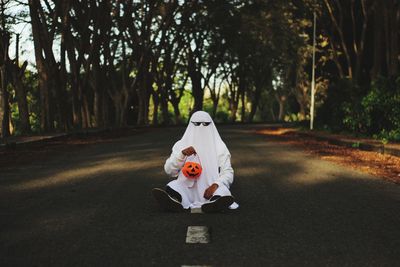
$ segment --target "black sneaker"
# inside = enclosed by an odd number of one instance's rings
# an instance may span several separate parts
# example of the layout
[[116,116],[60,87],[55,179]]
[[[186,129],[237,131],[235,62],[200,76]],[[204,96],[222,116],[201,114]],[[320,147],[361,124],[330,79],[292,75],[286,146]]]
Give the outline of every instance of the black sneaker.
[[223,196],[209,203],[203,204],[201,208],[204,213],[211,213],[220,212],[228,209],[230,205],[234,203],[234,198],[231,196]]
[[170,196],[169,196],[167,192],[159,188],[154,188],[153,190],[152,188],[152,193],[159,205],[163,210],[174,212],[182,212],[185,210],[184,209],[181,203],[175,199]]

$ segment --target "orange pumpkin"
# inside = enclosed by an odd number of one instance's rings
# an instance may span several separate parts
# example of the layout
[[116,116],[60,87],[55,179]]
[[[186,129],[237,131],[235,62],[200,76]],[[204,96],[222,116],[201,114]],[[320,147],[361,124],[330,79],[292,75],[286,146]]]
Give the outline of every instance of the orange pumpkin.
[[183,167],[182,170],[182,171],[185,176],[186,177],[190,179],[198,179],[200,176],[202,172],[202,168],[200,164],[195,162],[186,162]]

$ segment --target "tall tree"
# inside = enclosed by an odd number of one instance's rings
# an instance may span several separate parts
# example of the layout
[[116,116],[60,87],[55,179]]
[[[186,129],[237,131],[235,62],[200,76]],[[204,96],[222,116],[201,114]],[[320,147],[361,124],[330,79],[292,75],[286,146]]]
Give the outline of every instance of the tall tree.
[[19,58],[18,54],[19,54],[18,44],[19,44],[18,40],[19,36],[17,36],[16,49],[16,59],[12,62],[10,62],[9,71],[11,82],[15,90],[18,106],[19,117],[21,126],[20,125],[20,130],[22,134],[26,134],[30,133],[31,129],[30,130],[29,114],[27,98],[26,89],[23,80],[25,75],[25,71],[28,64],[27,60],[19,67]]
[[64,125],[66,119],[62,117],[62,108],[63,110],[62,100],[60,96],[60,91],[58,86],[59,82],[59,65],[56,60],[53,49],[53,44],[56,32],[57,23],[57,19],[59,15],[59,8],[55,5],[51,6],[49,2],[45,1],[47,13],[51,20],[49,20],[43,8],[42,3],[38,0],[29,0],[29,5],[35,53],[36,62],[36,66],[38,70],[39,76],[41,108],[41,127],[42,131],[46,131],[54,129],[55,125],[54,122],[57,120],[58,125]]
[[368,72],[365,71],[366,65],[364,63],[368,30],[369,24],[370,26],[371,15],[378,2],[374,0],[353,0],[349,1],[329,0],[324,0],[325,9],[330,19],[332,30],[329,34],[332,50],[333,48],[335,57],[336,57],[340,54],[344,55],[344,60],[335,59],[335,61],[338,66],[339,72],[346,70],[345,75],[358,85],[370,80],[364,74]]
[[7,89],[8,81],[7,71],[8,57],[8,53],[10,41],[10,34],[5,30],[5,25],[4,5],[2,1],[2,8],[1,12],[2,20],[2,25],[0,31],[0,35],[1,40],[0,47],[0,82],[1,80],[0,89],[0,120],[1,124],[0,127],[1,135],[3,138],[10,135],[9,120],[10,113],[9,102],[9,94]]

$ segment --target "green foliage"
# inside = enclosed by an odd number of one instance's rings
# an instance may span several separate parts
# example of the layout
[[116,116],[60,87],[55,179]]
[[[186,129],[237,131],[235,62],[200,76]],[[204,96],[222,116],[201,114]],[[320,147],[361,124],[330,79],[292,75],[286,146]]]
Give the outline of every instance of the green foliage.
[[390,141],[400,142],[400,129],[397,129],[389,131],[388,131],[384,129],[378,134],[374,134],[373,136],[375,139],[382,140],[380,141],[384,144],[386,144]]
[[345,129],[351,125],[357,125],[351,118],[351,114],[353,110],[353,103],[351,95],[354,90],[354,85],[350,80],[346,79],[342,79],[335,82],[330,85],[327,91],[327,96],[325,101],[323,105],[318,109],[317,114],[316,122],[320,125],[328,125],[333,131],[337,132]]
[[305,120],[305,119],[309,120],[310,118],[310,117],[307,113],[305,117],[304,118],[303,114],[299,113],[291,113],[287,115],[285,115],[284,120],[284,121],[289,122],[300,122]]
[[335,132],[345,131],[349,131],[356,134],[364,134],[368,132],[367,126],[366,128],[364,107],[361,102],[362,96],[362,91],[351,79],[341,79],[330,85],[328,89],[326,98],[322,106],[318,109],[316,121],[319,125],[328,125],[331,130]]
[[366,132],[365,123],[365,119],[362,107],[359,102],[355,98],[353,101],[349,102],[345,102],[341,105],[341,109],[343,112],[344,116],[342,120],[344,128],[345,129],[357,134],[360,133],[364,133]]
[[331,129],[335,131],[348,131],[358,134],[362,133],[372,135],[376,138],[386,142],[390,140],[395,141],[400,141],[400,78],[396,79],[390,78],[380,78],[373,82],[370,89],[364,97],[361,93],[359,89],[347,80],[340,81],[333,86],[328,91],[328,96],[323,106],[319,111],[318,123],[328,124]]
[[[113,91],[122,88],[122,68],[126,74],[127,84],[135,84],[136,88],[130,88],[130,106],[133,111],[128,116],[130,121],[136,121],[137,111],[148,99],[141,99],[141,91],[148,78],[152,77],[157,83],[157,92],[145,91],[146,96],[156,93],[161,97],[178,104],[174,97],[181,87],[186,89],[179,103],[180,122],[186,122],[193,109],[194,100],[190,88],[194,77],[201,77],[201,87],[208,87],[212,79],[229,83],[229,93],[222,91],[216,111],[209,96],[205,93],[203,109],[213,115],[216,122],[226,122],[232,120],[274,121],[283,118],[287,121],[301,121],[307,119],[308,109],[310,105],[310,79],[312,47],[312,14],[315,10],[318,14],[317,53],[316,108],[323,102],[323,106],[316,111],[320,125],[327,125],[334,130],[376,134],[379,138],[396,139],[400,124],[399,85],[387,80],[377,80],[369,91],[369,61],[365,60],[360,72],[355,82],[348,79],[340,79],[333,83],[338,76],[344,77],[347,73],[339,74],[333,63],[335,58],[340,66],[345,63],[343,51],[334,41],[338,39],[328,34],[332,29],[323,2],[312,0],[290,1],[178,1],[170,4],[164,1],[138,2],[132,5],[127,1],[97,6],[97,0],[84,7],[76,3],[69,5],[70,11],[66,15],[75,14],[71,25],[60,25],[60,18],[50,16],[52,10],[62,9],[61,2],[52,1],[42,7],[50,29],[54,30],[56,41],[64,30],[71,32],[70,40],[65,43],[67,50],[76,52],[77,59],[89,57],[88,50],[83,48],[98,39],[96,48],[104,58],[113,46],[116,50],[113,56],[81,69],[79,75],[69,71],[63,79],[68,83],[61,95],[72,99],[71,82],[76,78],[83,94],[77,98],[86,103],[90,118],[94,118],[94,86],[106,87],[106,104],[110,106]],[[27,71],[26,86],[32,131],[39,131],[41,114],[37,78]],[[12,121],[18,133],[19,117],[15,96],[12,102]],[[345,43],[349,44],[355,38],[345,30]],[[91,78],[100,73],[105,77],[99,82],[93,83]],[[67,102],[66,114],[72,119],[71,100]],[[174,110],[170,102],[168,110],[171,119],[175,117]],[[150,101],[149,119],[152,119],[154,103]],[[162,123],[162,111],[158,108],[158,123]],[[121,42],[120,34],[128,37],[130,42]],[[51,96],[49,100],[52,107],[56,106],[55,97]],[[91,53],[89,61],[95,62],[97,53]],[[193,60],[194,68],[188,69],[189,57]],[[116,61],[123,59],[119,64],[112,63],[114,56]],[[129,35],[141,31],[135,38]],[[324,89],[331,84],[326,96]],[[107,107],[111,114],[114,107]],[[230,108],[237,112],[232,116]],[[345,12],[344,20],[350,19]],[[42,28],[43,34],[49,29]],[[23,13],[15,16],[23,18]],[[371,50],[367,44],[365,51]],[[58,61],[57,51],[53,51]],[[245,103],[237,100],[243,98]],[[78,25],[86,25],[83,29]]]
[[391,139],[396,137],[396,131],[400,131],[400,78],[396,79],[398,80],[381,78],[372,83],[371,89],[367,95],[363,98],[361,102],[364,109],[364,118],[365,124],[369,132],[374,133],[379,133],[384,135]]
[[184,123],[185,123],[188,121],[191,111],[192,110],[194,101],[190,90],[185,90],[183,95],[179,104],[179,109],[181,114],[181,118]]
[[11,121],[13,126],[13,130],[12,134],[16,135],[20,135],[21,134],[20,129],[21,128],[20,125],[19,113],[18,106],[16,102],[12,103],[11,106],[10,110],[11,116]]
[[219,110],[221,111],[217,111],[215,118],[215,121],[221,123],[225,123],[229,122],[229,113],[227,111]]
[[359,148],[360,146],[360,142],[356,142],[351,145],[353,148]]
[[[229,122],[229,106],[227,100],[223,97],[221,97],[219,101],[215,116],[214,117],[214,121],[217,123],[225,123]],[[211,99],[212,98],[206,98],[204,101],[203,109],[211,115],[213,114],[213,103]]]

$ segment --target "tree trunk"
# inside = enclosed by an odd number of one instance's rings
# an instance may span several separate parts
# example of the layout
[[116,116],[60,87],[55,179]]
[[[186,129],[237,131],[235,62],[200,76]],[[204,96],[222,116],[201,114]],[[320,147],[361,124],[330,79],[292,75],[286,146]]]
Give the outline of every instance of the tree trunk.
[[[137,93],[138,97],[138,112],[137,125],[144,125],[146,120],[145,117],[146,117],[145,112],[145,92],[143,92],[143,89],[138,89]],[[144,86],[144,84],[139,84],[139,86]]]
[[333,52],[333,60],[338,70],[339,77],[342,79],[346,77],[345,76],[341,63],[340,64],[338,53],[332,36],[330,41],[329,43],[331,48]]
[[239,100],[239,94],[238,90],[235,90],[235,86],[233,83],[229,85],[230,95],[229,99],[228,97],[229,104],[230,116],[230,120],[231,122],[235,122],[237,117],[237,113]]
[[150,93],[148,90],[151,85],[149,85],[150,81],[149,73],[150,61],[147,55],[143,54],[139,63],[139,69],[137,75],[138,80],[136,89],[138,98],[138,114],[137,125],[148,125],[148,114]]
[[[163,106],[162,102],[167,103],[166,96],[165,92],[164,79],[162,76],[162,74],[158,73],[158,60],[159,54],[157,50],[157,54],[155,57],[153,54],[152,59],[151,66],[151,70],[149,74],[151,77],[151,84],[156,83],[157,89],[156,91],[153,87],[154,86],[149,87],[149,89],[152,99],[153,107],[152,120],[152,124],[154,125],[158,125],[159,123],[159,111],[160,103],[162,107]],[[162,110],[162,116],[168,116],[168,110],[163,109],[165,110]],[[159,72],[164,73],[163,69]],[[165,124],[164,118],[163,120],[163,124]]]
[[203,92],[201,84],[201,78],[199,74],[197,73],[193,76],[191,76],[192,86],[192,91],[194,99],[194,104],[192,113],[203,109]]
[[115,92],[111,97],[113,101],[115,113],[114,116],[114,126],[118,127],[121,123],[122,119],[121,116],[122,118],[121,114],[122,116],[121,108],[122,96],[119,92]]
[[73,121],[74,128],[81,129],[83,124],[82,121],[83,121],[82,114],[82,92],[80,88],[81,85],[79,79],[79,72],[78,70],[77,72],[75,68],[74,69],[71,74],[71,83],[72,101]]
[[212,113],[212,118],[215,119],[217,111],[219,99],[215,99],[217,100],[213,100]]
[[104,88],[102,94],[102,126],[103,128],[107,128],[110,124],[109,123],[109,116],[110,100],[107,96],[107,95]]
[[182,120],[179,107],[179,102],[177,101],[172,101],[171,103],[173,107],[174,111],[175,120],[175,124],[178,125],[183,122],[182,121]]
[[241,105],[241,122],[245,122],[246,108],[245,95],[245,91],[241,91],[240,93]]
[[192,87],[192,92],[194,100],[194,106],[192,112],[193,113],[195,112],[203,109],[203,90],[201,82],[202,77],[198,66],[197,67],[195,56],[193,52],[189,48],[188,59],[188,73],[191,79]]
[[261,84],[256,85],[256,86],[254,94],[251,105],[251,109],[249,115],[247,119],[248,122],[252,122],[253,120],[258,107],[259,101],[261,96],[262,86]]
[[285,104],[287,100],[287,97],[285,96],[281,96],[277,94],[275,94],[275,97],[278,102],[279,106],[279,112],[278,119],[279,121],[283,121],[284,120],[285,112]]
[[353,37],[356,49],[355,48],[356,60],[354,77],[354,81],[358,84],[362,83],[361,82],[360,77],[361,79],[361,75],[363,64],[363,57],[365,45],[365,41],[366,37],[368,23],[369,13],[366,6],[365,0],[361,0],[362,11],[363,15],[363,20],[361,34],[360,39],[358,45],[356,42],[356,36],[357,36],[356,32],[354,32]]
[[[339,36],[341,48],[342,48],[345,57],[347,68],[347,73],[349,78],[352,79],[353,77],[353,72],[352,63],[350,57],[349,51],[345,41],[345,37],[343,31],[336,18],[333,9],[333,7],[329,0],[324,0],[325,5],[327,9],[335,30],[336,30]],[[342,4],[338,3],[339,8],[342,9],[340,5]],[[341,12],[339,12],[339,15],[342,16]],[[330,39],[333,40],[333,38]]]
[[230,120],[232,123],[236,121],[237,117],[238,103],[235,104],[235,103],[230,107],[231,117],[230,115]]
[[[1,40],[0,47],[0,78],[1,82],[0,87],[0,125],[1,137],[6,137],[10,135],[10,129],[9,124],[10,120],[9,118],[10,114],[9,105],[9,94],[7,90],[8,81],[7,72],[7,67],[9,59],[8,55],[10,36],[5,30],[4,25],[2,25],[2,29],[0,31],[0,36]],[[1,15],[4,17],[4,14]],[[3,9],[4,12],[4,6]],[[4,23],[4,18],[3,21]]]
[[[147,88],[145,97],[145,123],[146,125],[149,124],[149,117],[150,99],[151,95],[155,93],[154,90],[153,85],[154,81],[154,77],[151,72],[147,72],[147,77],[146,82]],[[157,109],[158,107],[158,102],[157,104]],[[157,112],[158,114],[158,111]]]
[[82,105],[83,103],[82,110],[82,116],[83,120],[82,123],[83,124],[83,128],[88,128],[92,127],[89,108],[87,97],[86,94],[83,94],[83,98]]
[[384,11],[384,10],[381,5],[376,5],[375,8],[374,12],[373,25],[373,43],[374,41],[373,48],[373,65],[371,71],[371,79],[374,80],[378,77],[378,75],[382,74],[382,66],[383,60],[382,56],[384,52],[383,51],[383,36],[382,31],[384,27],[381,26],[385,25],[383,23],[382,15]]
[[399,45],[398,47],[399,39],[400,14],[400,5],[397,1],[391,0],[390,3],[390,29],[390,43],[387,44],[389,48],[390,53],[389,60],[389,75],[394,77],[394,76],[398,75],[399,65]]
[[102,123],[102,108],[101,110],[102,102],[102,94],[100,89],[99,88],[95,88],[94,91],[93,107],[94,119],[93,126],[97,128],[99,128],[103,126]]
[[[166,125],[170,124],[170,117],[168,107],[168,96],[172,90],[172,82],[173,84],[172,77],[172,71],[170,72],[167,71],[167,73],[165,77],[165,81],[164,85],[161,85],[160,96],[161,96],[160,101],[161,112],[163,120],[162,125]],[[161,87],[164,86],[164,88]]]
[[0,90],[0,114],[1,126],[0,124],[1,130],[0,128],[2,138],[8,137],[10,135],[9,120],[9,106],[8,101],[9,95],[7,89],[7,83],[6,78],[7,78],[6,74],[5,65],[1,65],[0,68],[1,87]]
[[[58,67],[54,64],[50,65],[50,61],[54,61],[54,56],[51,51],[51,45],[53,40],[48,40],[47,25],[42,25],[42,23],[39,16],[38,9],[41,9],[40,1],[36,0],[29,0],[29,5],[34,45],[36,64],[39,76],[40,97],[41,125],[41,130],[44,131],[52,130],[54,126],[53,123],[53,113],[51,107],[51,97],[50,92],[52,88],[56,83],[52,82],[53,76]],[[46,54],[46,59],[44,58],[44,54]]]
[[212,102],[213,102],[212,111],[212,115],[211,115],[213,119],[215,119],[218,107],[219,100],[220,98],[220,94],[222,83],[222,81],[220,84],[217,91],[216,86],[216,80],[214,77],[213,88],[212,90],[210,87],[210,91]]
[[179,94],[177,95],[175,91],[171,89],[169,92],[169,94],[170,102],[173,106],[175,117],[175,124],[179,124],[182,123],[182,120],[179,108],[179,104],[182,97],[184,93],[184,90],[188,80],[188,77],[186,76],[184,81],[180,88],[179,89]]
[[100,56],[101,55],[96,52],[93,59],[94,60],[92,70],[92,74],[90,77],[90,84],[92,88],[94,93],[93,100],[93,109],[94,119],[93,126],[97,128],[100,128],[104,126],[103,123],[103,100],[104,96],[103,81],[103,72],[100,66]]
[[115,111],[114,126],[118,127],[122,127],[126,126],[127,122],[126,117],[126,113],[128,108],[128,104],[130,99],[130,97],[124,77],[123,79],[123,84],[121,90],[117,90],[115,87],[113,91],[108,91],[111,98],[112,99]]
[[276,121],[276,117],[273,106],[272,104],[270,108],[271,116],[272,120],[275,122]]
[[17,61],[13,64],[13,68],[11,72],[12,83],[15,89],[18,106],[20,123],[21,123],[21,129],[20,129],[22,134],[26,134],[30,132],[29,114],[25,88],[23,83],[23,79],[25,74],[25,70],[28,63],[26,60],[21,68],[20,68]]
[[163,125],[167,125],[170,124],[170,117],[168,107],[168,99],[166,94],[164,92],[162,95],[161,93],[160,103],[161,113],[163,121],[162,122]]
[[144,73],[144,77],[141,83],[139,83],[139,87],[141,87],[137,90],[138,96],[138,101],[139,107],[138,119],[137,124],[140,125],[147,125],[148,123],[149,100],[149,95],[148,91],[149,85],[149,78],[147,74],[148,73]]
[[152,96],[153,102],[153,113],[152,124],[154,125],[158,125],[158,111],[160,100],[159,102],[159,97],[157,93],[158,92],[153,92]]
[[129,92],[126,86],[123,86],[122,95],[121,108],[120,112],[121,112],[120,118],[121,122],[120,123],[120,127],[126,126],[127,122],[126,114],[128,107],[128,105],[130,98]]
[[80,76],[81,60],[77,60],[76,57],[75,50],[71,34],[67,32],[66,35],[66,50],[68,58],[70,65],[70,82],[72,98],[72,111],[73,127],[77,129],[82,129],[82,99],[81,80]]
[[25,87],[23,81],[25,75],[25,71],[28,63],[26,60],[21,67],[20,69],[19,64],[19,33],[16,36],[16,57],[14,62],[10,62],[9,66],[11,79],[15,90],[17,101],[20,121],[21,125],[21,130],[20,128],[22,134],[26,134],[30,132],[30,128],[29,115],[28,106]]

